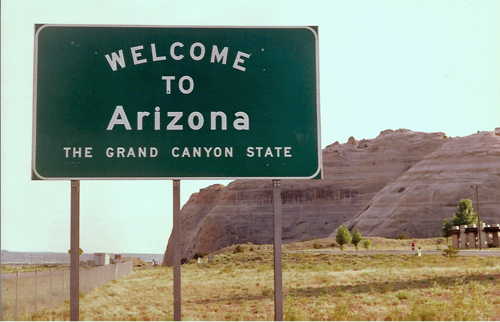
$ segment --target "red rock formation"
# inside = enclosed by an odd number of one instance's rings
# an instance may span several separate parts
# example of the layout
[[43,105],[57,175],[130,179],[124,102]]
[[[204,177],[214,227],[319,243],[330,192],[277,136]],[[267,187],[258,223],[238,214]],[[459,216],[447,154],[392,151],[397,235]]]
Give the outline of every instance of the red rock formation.
[[[357,141],[352,136],[346,144],[336,142],[323,150],[324,180],[282,180],[283,241],[287,242],[326,237],[341,224],[346,222],[365,208],[376,193],[405,173],[425,157],[438,149],[446,142],[444,133],[423,133],[402,129],[397,131],[385,130],[375,139]],[[271,243],[273,235],[272,194],[271,180],[235,180],[226,187],[218,185],[209,187],[192,196],[181,210],[181,245],[182,259],[191,259],[195,253],[209,253],[231,244],[251,242],[255,244]],[[171,239],[163,260],[166,265],[171,265]]]
[[379,192],[375,196],[365,208],[345,224],[350,229],[358,229],[366,236],[372,236],[395,237],[404,233],[412,237],[435,237],[440,235],[440,228],[445,218],[452,219],[460,199],[471,199],[476,211],[477,205],[475,185],[479,186],[480,212],[481,220],[488,224],[500,222],[500,133],[488,132],[482,132],[465,137],[450,139],[439,149],[430,154],[400,177]]

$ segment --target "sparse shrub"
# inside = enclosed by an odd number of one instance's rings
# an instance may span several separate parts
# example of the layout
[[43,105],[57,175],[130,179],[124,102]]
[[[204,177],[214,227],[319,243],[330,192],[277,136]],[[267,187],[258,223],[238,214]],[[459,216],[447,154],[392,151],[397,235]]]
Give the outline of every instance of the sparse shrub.
[[356,229],[356,230],[352,235],[352,241],[351,241],[355,246],[356,250],[359,250],[359,245],[362,239],[362,236],[358,229]]
[[274,291],[273,289],[269,287],[264,287],[266,288],[262,289],[262,295],[265,296],[269,296],[274,295]]
[[483,299],[484,293],[484,286],[477,282],[471,282],[467,283],[467,278],[464,275],[460,278],[456,279],[453,288],[451,303],[453,310],[448,313],[449,320],[457,321],[478,320],[487,320],[491,319],[492,309],[492,305]]
[[345,225],[346,224],[342,224],[342,226],[338,229],[336,237],[336,241],[340,246],[341,250],[343,250],[345,249],[345,245],[350,243],[352,240],[352,236],[351,234]]
[[313,248],[316,249],[322,249],[323,247],[323,245],[316,241],[316,242],[313,243]]
[[219,274],[230,274],[234,273],[234,271],[232,267],[228,266],[225,267],[219,271]]
[[238,253],[242,253],[244,252],[244,248],[240,245],[237,245],[233,252],[234,254]]
[[365,250],[369,251],[371,249],[372,241],[369,239],[365,239],[363,242],[363,246],[365,249]]
[[406,233],[404,233],[400,235],[395,238],[396,239],[401,240],[405,240],[409,239],[409,236],[406,235]]
[[285,321],[304,321],[309,320],[306,316],[305,312],[303,310],[301,305],[297,305],[290,300],[287,300],[284,306],[284,315]]
[[401,290],[396,293],[396,297],[401,301],[406,300],[410,298],[410,292],[406,290]]
[[413,320],[418,321],[418,320],[425,321],[430,321],[441,320],[438,317],[439,310],[438,309],[434,304],[430,303],[426,303],[426,305],[420,305],[416,303],[412,307],[412,309],[410,313],[406,318],[409,320]]
[[336,302],[334,307],[328,313],[328,320],[335,321],[340,321],[345,320],[343,321],[352,320],[354,313],[354,309],[348,300],[344,300],[346,301],[340,301]]
[[460,251],[460,250],[456,248],[451,245],[448,245],[448,248],[443,250],[442,256],[449,257],[449,259],[453,259],[452,258],[457,256]]

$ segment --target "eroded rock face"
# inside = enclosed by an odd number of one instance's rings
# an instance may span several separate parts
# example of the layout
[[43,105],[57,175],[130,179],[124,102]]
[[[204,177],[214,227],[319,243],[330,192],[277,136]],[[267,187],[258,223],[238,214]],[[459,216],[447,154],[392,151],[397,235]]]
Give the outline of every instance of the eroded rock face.
[[[456,211],[459,199],[472,199],[474,210],[478,210],[475,186],[478,186],[480,217],[487,224],[500,223],[500,133],[489,132],[483,132],[464,137],[447,140],[441,148],[430,154],[396,180],[378,192],[366,207],[350,220],[346,222],[346,226],[352,230],[358,229],[366,236],[372,236],[395,237],[404,233],[413,237],[434,237],[440,235],[440,229],[445,218],[451,219]],[[330,236],[335,236],[335,232]]]
[[[444,133],[424,133],[401,129],[395,131],[389,130],[383,131],[377,138],[368,140],[356,140],[352,137],[344,144],[335,143],[326,147],[323,151],[323,180],[281,180],[282,191],[283,241],[288,242],[327,237],[336,228],[366,208],[372,198],[387,185],[405,173],[427,156],[437,150],[446,142]],[[182,258],[186,260],[192,259],[195,253],[210,253],[231,244],[251,242],[255,244],[272,243],[273,234],[272,193],[271,180],[235,180],[225,187],[219,185],[209,187],[192,196],[181,210],[181,248]],[[164,259],[164,265],[172,265],[172,244],[170,239]]]

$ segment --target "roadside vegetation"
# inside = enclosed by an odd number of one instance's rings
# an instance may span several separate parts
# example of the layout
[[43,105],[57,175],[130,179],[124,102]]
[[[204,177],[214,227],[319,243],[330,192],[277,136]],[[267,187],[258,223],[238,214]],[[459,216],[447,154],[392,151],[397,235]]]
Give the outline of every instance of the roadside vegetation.
[[[436,250],[436,239],[416,240],[400,240],[377,238],[370,238],[372,250],[409,250],[412,241],[425,250],[435,250],[431,253],[424,253],[421,260],[413,254],[368,253],[364,248],[356,252],[354,244],[346,245],[346,251],[341,251],[338,246],[332,247],[334,239],[314,240],[284,245],[283,261],[284,315],[285,320],[500,320],[500,290],[498,286],[500,278],[500,257],[442,256],[442,251]],[[228,247],[216,254],[215,260],[209,262],[206,256],[182,266],[182,320],[274,320],[273,275],[273,259],[272,246],[244,244]],[[171,320],[173,316],[172,267],[137,269],[131,274],[80,298],[80,320]],[[32,317],[36,320],[69,320],[69,302],[57,309],[43,312]],[[313,245],[323,245],[319,249]]]
[[469,199],[461,199],[458,204],[457,210],[453,216],[451,223],[446,217],[443,223],[441,230],[441,236],[446,238],[450,236],[452,228],[452,226],[468,225],[473,224],[478,224],[478,212],[473,209],[472,205],[472,201]]

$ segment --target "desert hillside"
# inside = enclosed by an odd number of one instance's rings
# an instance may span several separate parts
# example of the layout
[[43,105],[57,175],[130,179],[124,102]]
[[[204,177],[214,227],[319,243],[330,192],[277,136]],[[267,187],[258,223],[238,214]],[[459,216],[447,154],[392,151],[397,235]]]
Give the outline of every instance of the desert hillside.
[[[481,216],[485,221],[500,221],[500,207],[496,207],[500,198],[500,133],[483,132],[460,138],[449,138],[443,133],[426,133],[401,129],[383,131],[374,139],[357,140],[352,137],[344,144],[336,142],[323,149],[324,180],[282,180],[283,239],[285,243],[329,236],[344,222],[354,229],[358,228],[366,236],[393,237],[403,233],[413,237],[430,237],[439,235],[441,224],[445,217],[451,218],[460,198],[471,198],[475,202],[475,190],[469,187],[476,184],[480,187]],[[227,186],[217,185],[208,187],[193,195],[181,210],[181,239],[182,259],[190,260],[196,253],[211,253],[229,245],[250,242],[256,244],[272,243],[272,189],[270,180],[235,180]],[[165,264],[170,265],[172,248],[170,239],[164,259]]]
[[488,224],[500,222],[500,133],[488,132],[483,132],[464,137],[456,138],[449,140],[439,149],[429,155],[401,176],[378,192],[366,207],[345,224],[350,229],[358,229],[368,236],[374,236],[395,237],[403,232],[421,238],[432,237],[439,234],[439,228],[445,218],[451,219],[456,209],[459,199],[472,199],[475,210],[478,210],[475,189],[476,184],[478,189],[481,220]]

